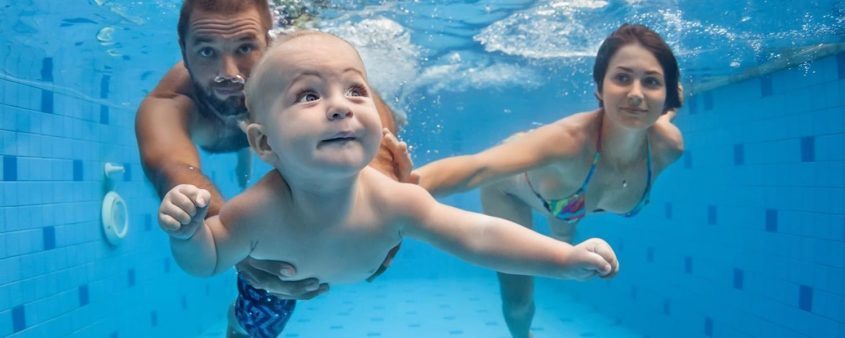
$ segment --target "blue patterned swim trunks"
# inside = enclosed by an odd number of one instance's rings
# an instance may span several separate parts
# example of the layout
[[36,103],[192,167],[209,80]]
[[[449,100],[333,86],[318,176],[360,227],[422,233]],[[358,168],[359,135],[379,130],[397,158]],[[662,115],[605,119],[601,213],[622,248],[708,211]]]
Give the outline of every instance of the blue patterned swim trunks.
[[291,300],[281,299],[272,295],[265,290],[253,288],[239,274],[237,284],[239,294],[235,306],[235,315],[241,327],[248,333],[250,337],[259,338],[274,338],[279,336],[284,329],[295,308],[296,300]]

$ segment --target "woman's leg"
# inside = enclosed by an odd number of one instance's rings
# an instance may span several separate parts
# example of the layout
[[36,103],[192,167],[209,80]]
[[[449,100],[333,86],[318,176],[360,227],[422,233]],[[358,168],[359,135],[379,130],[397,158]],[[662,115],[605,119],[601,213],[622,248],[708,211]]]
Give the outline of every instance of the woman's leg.
[[[498,273],[502,300],[502,308],[504,317],[511,334],[515,338],[526,338],[531,336],[529,332],[535,309],[533,294],[533,277],[527,276]],[[485,214],[506,219],[532,229],[533,225],[530,207],[517,198],[506,193],[500,188],[500,184],[481,188],[481,201]]]

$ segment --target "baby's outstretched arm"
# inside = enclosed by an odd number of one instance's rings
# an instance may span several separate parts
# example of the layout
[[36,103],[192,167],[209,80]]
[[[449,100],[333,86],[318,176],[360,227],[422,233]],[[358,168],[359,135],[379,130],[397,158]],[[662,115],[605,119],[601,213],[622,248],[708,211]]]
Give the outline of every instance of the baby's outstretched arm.
[[224,271],[249,255],[249,242],[247,234],[231,231],[221,220],[220,215],[210,217],[205,219],[210,199],[210,192],[192,185],[183,184],[175,187],[166,194],[162,201],[159,212],[159,223],[163,230],[170,235],[171,249],[177,263],[188,273],[199,276],[209,276]]
[[408,212],[410,218],[403,229],[405,234],[428,242],[467,261],[502,272],[513,274],[542,276],[567,279],[585,279],[595,276],[610,277],[618,271],[618,263],[612,248],[604,241],[596,238],[587,240],[575,246],[539,234],[510,221],[481,214],[469,212],[438,203],[428,194],[417,187],[408,188],[406,184],[403,189],[403,204],[414,207],[404,207],[402,212]]

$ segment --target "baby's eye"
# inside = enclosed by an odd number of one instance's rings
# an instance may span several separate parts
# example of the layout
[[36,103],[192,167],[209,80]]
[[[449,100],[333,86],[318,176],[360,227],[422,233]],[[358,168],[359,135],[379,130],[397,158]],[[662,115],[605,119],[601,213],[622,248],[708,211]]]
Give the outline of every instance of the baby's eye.
[[315,101],[319,99],[319,97],[315,92],[311,91],[304,91],[302,92],[296,96],[296,102],[301,103],[306,102],[310,102]]
[[198,55],[199,55],[202,57],[210,57],[214,55],[214,51],[212,48],[208,47],[204,47],[198,51]]
[[347,91],[345,95],[348,96],[366,96],[367,93],[365,88],[364,87],[359,85],[355,85],[355,86],[350,87]]

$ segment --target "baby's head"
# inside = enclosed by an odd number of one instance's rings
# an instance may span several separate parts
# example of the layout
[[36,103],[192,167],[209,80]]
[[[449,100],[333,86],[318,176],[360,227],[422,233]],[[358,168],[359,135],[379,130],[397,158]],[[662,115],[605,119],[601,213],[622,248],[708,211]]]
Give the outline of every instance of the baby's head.
[[250,118],[247,133],[251,148],[265,161],[283,172],[290,170],[306,173],[352,175],[363,169],[375,157],[381,138],[381,125],[363,63],[355,48],[347,42],[330,34],[313,31],[306,31],[279,38],[268,50],[253,70],[245,89],[246,102]]

